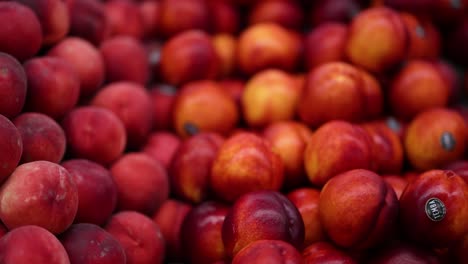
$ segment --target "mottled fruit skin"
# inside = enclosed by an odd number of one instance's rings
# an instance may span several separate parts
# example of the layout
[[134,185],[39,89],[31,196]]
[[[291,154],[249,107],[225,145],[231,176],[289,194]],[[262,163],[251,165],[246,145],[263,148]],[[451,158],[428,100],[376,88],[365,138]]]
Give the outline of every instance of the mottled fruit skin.
[[304,160],[307,176],[311,183],[317,186],[322,186],[331,178],[340,173],[353,169],[374,169],[373,160],[372,143],[368,134],[359,126],[343,121],[331,121],[326,123],[314,131],[308,142],[304,155]]
[[210,185],[216,196],[228,202],[232,202],[242,195],[252,191],[265,190],[279,191],[282,186],[284,179],[284,166],[280,157],[271,150],[271,146],[267,140],[250,132],[239,132],[226,139],[220,148],[212,166],[210,181]]
[[0,182],[5,181],[15,169],[20,162],[23,150],[23,142],[20,133],[14,124],[6,117],[0,114],[0,149],[2,149],[0,156]]
[[79,203],[78,206],[78,210],[73,223],[90,223],[98,225],[103,225],[115,210],[117,202],[117,188],[109,169],[95,162],[85,159],[68,159],[60,164],[69,172],[77,187]]
[[98,225],[86,223],[73,224],[68,230],[59,236],[60,240],[66,251],[70,259],[70,264],[126,264],[126,258],[125,253],[119,242],[110,234]]
[[245,247],[240,251],[236,254],[232,260],[232,264],[246,264],[250,263],[255,264],[267,263],[290,264],[300,264],[304,263],[300,252],[291,244],[281,240],[276,240],[272,239],[270,240],[264,239],[266,240],[258,240],[251,243]]
[[190,263],[211,263],[223,260],[226,258],[222,237],[222,226],[230,206],[214,201],[206,201],[194,207],[186,216],[182,224],[180,234],[183,239],[181,239],[182,245],[182,252],[184,252],[185,259]]
[[302,251],[302,255],[306,264],[334,263],[347,264],[355,264],[359,263],[346,253],[340,249],[336,248],[334,245],[329,242],[321,241],[323,242],[317,242],[312,244],[307,247]]
[[24,68],[16,58],[6,53],[0,51],[0,114],[8,118],[13,118],[19,114],[23,109],[25,103],[27,92],[27,77]]
[[409,184],[403,192],[400,198],[400,219],[404,232],[408,238],[420,244],[435,247],[447,247],[463,237],[468,231],[468,227],[465,220],[468,219],[468,186],[461,177],[451,171],[437,170],[429,170],[422,174]]
[[39,160],[44,160],[56,163],[60,162],[64,156],[66,148],[66,140],[65,133],[61,126],[53,119],[45,114],[30,112],[25,112],[16,117],[13,122],[20,133],[23,144],[23,150],[21,158],[21,163],[24,163]]
[[19,3],[10,1],[12,2],[0,2],[0,24],[6,25],[7,24],[12,25],[8,27],[3,27],[0,31],[0,39],[2,40],[0,44],[0,52],[4,52],[9,54],[22,62],[32,57],[37,54],[42,45],[43,39],[43,34],[40,21],[31,8]]
[[222,237],[227,255],[231,257],[235,255],[249,244],[255,241],[264,239],[281,240],[290,243],[297,248],[301,248],[304,240],[304,223],[298,210],[285,196],[278,192],[272,191],[254,191],[246,194],[238,198],[232,206],[227,214],[222,227]]
[[[372,247],[388,239],[391,235],[396,225],[398,214],[398,201],[395,193],[391,187],[377,174],[371,171],[362,169],[356,169],[347,171],[336,176],[329,180],[322,189],[319,202],[319,214],[322,225],[328,237],[337,245],[344,248],[364,249]],[[348,210],[353,207],[356,210]]]
[[305,77],[305,84],[298,105],[298,114],[301,121],[310,126],[317,127],[331,120],[358,121],[364,119],[366,112],[366,94],[363,88],[365,84],[360,70],[356,67],[350,64],[343,62],[329,62],[320,65],[310,70]]
[[15,263],[19,264],[34,263],[67,264],[71,264],[70,260],[64,247],[54,234],[41,227],[34,225],[21,226],[10,231],[0,239],[0,258],[3,263]]
[[122,246],[125,252],[127,264],[159,264],[163,263],[165,252],[165,243],[159,228],[152,220],[152,219],[140,213],[133,211],[121,211],[114,214],[105,225],[104,229],[112,235]]
[[405,26],[399,14],[392,9],[385,7],[371,7],[361,12],[352,20],[349,30],[349,35],[345,50],[347,58],[354,64],[362,67],[372,72],[382,72],[398,64],[405,58],[407,50],[407,35]]
[[205,200],[209,197],[210,188],[209,183],[212,165],[220,147],[224,141],[223,137],[215,133],[207,133],[201,132],[182,142],[175,153],[169,171],[170,175],[171,187],[174,195],[182,199],[192,203],[197,204]]
[[32,161],[34,162],[25,163],[17,167],[7,180],[3,184],[0,189],[0,218],[7,228],[11,229],[27,225],[36,225],[44,228],[54,234],[59,234],[68,228],[72,223],[76,215],[78,207],[78,191],[75,183],[67,170],[58,164],[47,161]]
[[442,108],[435,108],[423,112],[416,116],[409,124],[407,128],[404,140],[404,148],[408,159],[413,168],[421,171],[439,168],[445,166],[449,163],[461,158],[466,149],[467,135],[468,133],[466,124],[463,118],[460,114],[453,110]]
[[444,78],[443,74],[433,63],[422,60],[410,60],[398,71],[391,84],[387,96],[393,114],[398,118],[405,120],[410,120],[420,113],[427,110],[439,107],[445,107],[449,102],[451,91],[449,84]]

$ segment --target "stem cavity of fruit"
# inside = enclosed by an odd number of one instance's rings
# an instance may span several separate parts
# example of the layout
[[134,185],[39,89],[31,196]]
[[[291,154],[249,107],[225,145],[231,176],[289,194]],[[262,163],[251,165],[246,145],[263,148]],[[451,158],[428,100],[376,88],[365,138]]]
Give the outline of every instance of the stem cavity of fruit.
[[192,136],[200,132],[198,127],[194,124],[189,122],[186,122],[183,127],[184,127],[185,132],[189,135]]
[[443,132],[440,138],[440,142],[443,149],[447,151],[452,151],[455,149],[456,145],[456,141],[452,133],[445,131],[447,132]]

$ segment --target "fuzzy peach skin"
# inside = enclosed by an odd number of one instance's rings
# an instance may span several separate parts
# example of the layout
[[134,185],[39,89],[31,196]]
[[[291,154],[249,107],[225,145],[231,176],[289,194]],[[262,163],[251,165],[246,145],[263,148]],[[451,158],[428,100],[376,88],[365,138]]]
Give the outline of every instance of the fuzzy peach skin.
[[390,68],[403,61],[406,55],[407,49],[407,34],[405,26],[399,14],[392,9],[385,7],[372,7],[358,13],[353,19],[350,24],[349,33],[345,51],[347,58],[354,64],[373,72],[381,72]]
[[398,214],[398,201],[395,193],[391,187],[377,174],[371,171],[362,169],[357,169],[344,172],[330,179],[321,190],[319,202],[319,214],[321,223],[328,237],[337,245],[344,248],[364,249],[373,247],[390,238],[396,226]]
[[468,232],[468,225],[466,225],[466,219],[468,219],[468,186],[460,176],[451,171],[435,169],[427,171],[423,173],[406,187],[400,198],[400,219],[403,230],[408,238],[421,244],[436,247],[448,247],[461,238]]
[[244,248],[236,254],[232,260],[232,264],[259,264],[266,263],[289,264],[304,264],[303,259],[300,252],[291,244],[281,240],[269,240],[258,240],[251,243]]
[[70,259],[71,264],[77,263],[86,264],[126,264],[126,255],[120,243],[110,234],[101,227],[97,225],[88,223],[73,224],[67,231],[60,235],[59,238],[67,253]]
[[274,191],[252,191],[238,198],[229,210],[224,221],[222,229],[222,238],[227,256],[231,257],[235,256],[238,252],[254,241],[266,239],[281,240],[290,243],[298,249],[303,246],[304,238],[304,223],[300,213],[293,203],[292,203],[281,193]]
[[250,132],[239,132],[226,139],[219,149],[212,166],[210,181],[210,185],[215,195],[225,201],[232,202],[242,195],[252,191],[265,190],[280,190],[284,180],[284,166],[280,157],[272,151],[270,143],[265,139]]
[[36,263],[65,264],[71,264],[70,260],[64,247],[54,234],[41,227],[34,225],[21,226],[10,231],[0,239],[0,258],[3,263],[13,263],[17,264]]
[[0,218],[7,228],[11,229],[27,225],[36,225],[44,228],[54,234],[59,234],[68,228],[72,223],[76,215],[78,207],[78,191],[76,185],[68,171],[58,164],[47,161],[32,161],[34,162],[25,163],[17,167],[7,180],[3,184],[0,189]]
[[353,169],[374,169],[371,137],[360,126],[343,121],[330,121],[321,126],[313,133],[308,142],[304,155],[304,161],[307,175],[311,183],[317,186],[323,186],[326,182],[337,174]]

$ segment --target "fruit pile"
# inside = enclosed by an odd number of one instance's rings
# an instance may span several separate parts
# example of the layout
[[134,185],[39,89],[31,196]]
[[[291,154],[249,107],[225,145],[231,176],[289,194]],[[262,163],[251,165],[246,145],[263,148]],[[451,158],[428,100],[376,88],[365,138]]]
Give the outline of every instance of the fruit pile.
[[468,263],[468,0],[73,0],[0,0],[0,263],[99,264],[193,263],[197,264],[398,263]]

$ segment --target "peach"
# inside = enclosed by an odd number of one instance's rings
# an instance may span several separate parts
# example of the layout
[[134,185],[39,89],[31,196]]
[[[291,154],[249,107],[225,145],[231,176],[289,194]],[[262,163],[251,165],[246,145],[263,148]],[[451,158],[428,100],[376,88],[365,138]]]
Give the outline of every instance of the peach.
[[345,61],[345,55],[344,51],[347,39],[348,29],[348,25],[336,22],[327,22],[319,25],[308,32],[305,37],[304,43],[305,49],[304,53],[305,59],[305,67],[309,70],[324,63],[336,61]]
[[6,53],[0,52],[0,114],[8,118],[13,118],[19,114],[23,109],[27,94],[27,77],[23,67],[15,58]]
[[126,258],[125,253],[119,242],[110,234],[98,225],[87,223],[73,224],[67,231],[61,234],[59,238],[65,249],[70,259],[71,264],[77,263],[86,264],[126,264]]
[[240,24],[240,13],[237,7],[231,1],[208,0],[207,3],[211,21],[210,30],[216,33],[221,33],[234,34],[238,32]]
[[393,67],[400,63],[405,58],[407,51],[407,38],[405,25],[398,12],[386,7],[371,7],[357,14],[350,24],[348,39],[345,49],[346,57],[354,64],[360,66],[372,72],[381,72]]
[[69,264],[71,263],[65,249],[58,239],[53,234],[41,227],[34,225],[28,225],[13,229],[0,239],[0,259],[5,263],[16,263],[20,264],[25,263],[39,263],[62,264]]
[[325,240],[325,234],[321,225],[319,217],[319,204],[320,190],[308,187],[300,187],[289,192],[286,197],[295,205],[302,217],[304,224],[305,236],[303,244],[304,248],[309,246],[316,242]]
[[117,202],[117,188],[115,183],[109,170],[101,165],[86,159],[69,159],[61,163],[61,166],[65,168],[73,179],[77,187],[78,193],[78,198],[79,202],[77,212],[74,221],[76,223],[89,223],[99,225],[103,225],[115,210]]
[[105,226],[105,230],[111,234],[122,246],[126,255],[126,263],[131,264],[147,264],[151,263],[156,264],[163,263],[165,255],[165,243],[159,228],[152,220],[152,219],[140,213],[132,211],[120,211],[111,217]]
[[272,151],[280,156],[284,165],[284,182],[283,184],[286,189],[298,186],[305,183],[307,179],[303,159],[304,161],[304,151],[308,141],[312,134],[312,131],[302,123],[294,121],[283,121],[273,123],[265,128],[263,131],[263,137],[267,139],[271,143]]
[[371,258],[370,256],[369,263],[376,264],[395,264],[399,263],[430,264],[443,264],[438,259],[434,252],[418,245],[413,244],[405,242],[396,242],[398,243],[391,244],[377,250]]
[[222,227],[227,213],[229,209],[228,205],[213,201],[206,201],[194,207],[186,216],[181,227],[180,235],[181,235],[182,248],[185,259],[190,263],[211,263],[225,259],[226,255],[224,248],[222,237]]
[[91,95],[100,88],[104,81],[105,75],[104,61],[98,49],[88,41],[77,37],[67,37],[56,44],[53,48],[48,51],[47,55],[62,58],[69,62],[77,72],[80,80],[80,97],[87,97]]
[[[219,69],[219,58],[212,40],[211,36],[204,32],[199,30],[189,30],[180,33],[169,39],[163,45],[161,53],[160,69],[163,79],[168,83],[174,85],[181,85],[191,81],[205,79],[213,79],[218,75]],[[180,19],[180,14],[177,18]]]
[[68,228],[72,223],[77,212],[78,206],[78,193],[76,185],[72,178],[66,169],[59,165],[48,161],[33,161],[18,166],[0,188],[0,219],[9,230],[22,226],[29,225],[36,225],[44,228],[54,234],[59,234]]
[[446,247],[451,245],[464,236],[468,231],[468,225],[466,225],[466,219],[468,219],[468,186],[460,176],[451,171],[437,170],[429,170],[423,173],[406,187],[400,198],[400,221],[406,237],[422,245],[427,245],[433,247]]
[[95,45],[98,45],[110,35],[110,27],[103,2],[96,0],[72,0],[69,5],[70,13],[70,35],[79,37],[86,40]]
[[[395,229],[398,215],[398,200],[394,191],[379,175],[371,171],[363,169],[354,169],[339,174],[330,179],[321,190],[319,202],[319,215],[322,226],[328,237],[337,245],[344,248],[363,249],[371,248],[388,239],[392,234]],[[349,210],[353,208],[356,210]]]
[[258,240],[251,243],[244,248],[236,254],[232,260],[232,264],[259,264],[263,263],[294,264],[300,264],[304,263],[300,252],[293,246],[289,243],[285,242],[281,240],[270,240],[267,239],[263,240]]
[[242,195],[252,191],[265,190],[270,190],[277,191],[281,189],[284,179],[284,165],[279,155],[274,153],[269,142],[265,139],[251,132],[238,132],[226,139],[219,149],[212,166],[210,181],[210,185],[217,197],[227,201],[232,202]]
[[408,33],[409,45],[406,57],[411,60],[412,59],[434,59],[440,56],[441,50],[441,37],[439,31],[431,21],[427,19],[423,19],[416,16],[410,13],[402,12],[400,15]]
[[381,123],[377,122],[369,122],[361,125],[369,134],[372,140],[372,147],[374,156],[373,160],[376,164],[376,171],[380,173],[387,174],[395,173],[397,174],[401,172],[403,166],[404,154],[403,144],[401,139],[395,132],[385,125]]
[[185,31],[190,30],[201,30],[205,31],[208,29],[211,15],[208,8],[206,1],[200,0],[180,0],[176,1],[170,0],[161,0],[159,13],[160,15],[160,29],[163,33],[164,36],[168,38]]
[[347,24],[352,21],[356,14],[358,14],[363,8],[359,1],[360,0],[319,0],[313,2],[308,14],[309,22],[312,26],[317,26],[322,23],[332,22],[345,23]]
[[121,35],[130,36],[139,39],[143,38],[144,30],[143,18],[140,12],[139,7],[134,1],[118,0],[108,0],[104,5],[104,9],[109,22],[110,32],[110,36],[114,36]]
[[161,16],[159,12],[160,6],[160,1],[144,0],[146,1],[142,1],[138,4],[139,6],[140,16],[142,20],[143,33],[144,39],[151,39],[156,37],[160,35],[159,29],[160,19]]
[[151,96],[144,86],[136,83],[125,81],[121,81],[119,82],[113,82],[103,87],[95,94],[90,103],[93,106],[107,109],[113,112],[122,122],[125,128],[127,139],[127,147],[134,149],[139,147],[145,142],[151,131],[153,123],[152,116],[152,105]]
[[372,146],[372,140],[366,131],[359,126],[343,121],[330,121],[321,126],[313,133],[308,142],[304,154],[304,162],[307,175],[309,180],[312,184],[320,187],[336,175],[343,172],[354,169],[374,169]]
[[451,90],[450,86],[444,79],[441,72],[431,63],[423,60],[411,60],[401,68],[393,80],[388,93],[388,98],[392,111],[395,116],[405,120],[410,120],[418,114],[426,110],[438,107],[444,107],[448,104]]
[[268,1],[258,1],[252,6],[248,15],[248,21],[250,25],[261,23],[265,23],[270,22],[276,23],[284,27],[294,29],[300,29],[303,25],[304,15],[303,10],[297,1],[292,0],[272,0]]
[[383,180],[391,186],[395,192],[396,195],[399,200],[401,196],[401,195],[408,184],[409,180],[406,178],[399,175],[385,174],[383,175],[382,176]]
[[41,25],[39,19],[32,9],[20,3],[10,1],[8,2],[0,2],[0,24],[5,25],[7,24],[11,26],[1,28],[0,33],[0,37],[3,41],[0,42],[0,52],[4,52],[9,54],[22,62],[32,57],[38,53],[42,45],[43,37]]
[[70,23],[70,16],[69,11],[67,5],[64,1],[58,0],[14,0],[32,9],[37,16],[41,25],[43,40],[43,45],[49,45],[53,44],[57,42],[63,38],[69,33]]
[[463,118],[458,112],[444,108],[435,108],[423,112],[416,116],[409,124],[404,141],[404,146],[408,160],[413,167],[418,170],[436,169],[446,165],[451,162],[461,158],[466,150],[467,131],[467,127]]
[[150,88],[150,95],[152,100],[153,126],[154,130],[168,130],[173,128],[172,120],[172,112],[173,106],[176,96],[177,91],[176,87],[168,85],[161,84],[157,84]]
[[144,85],[148,82],[149,78],[150,65],[146,50],[142,43],[136,38],[129,36],[120,35],[108,39],[102,42],[100,48],[106,71],[105,73],[107,82],[130,81]]
[[164,238],[166,246],[166,260],[177,262],[178,261],[182,261],[184,253],[182,250],[182,245],[181,228],[184,220],[186,216],[192,208],[190,204],[183,202],[179,200],[171,199],[167,199],[156,212],[153,216],[153,220],[160,228],[162,234]]
[[3,183],[10,175],[15,169],[20,162],[23,150],[23,143],[20,132],[14,124],[14,123],[4,116],[0,114],[0,149],[2,149],[2,152],[0,152],[0,183]]
[[205,200],[209,197],[209,183],[212,165],[220,147],[223,144],[224,138],[218,134],[213,133],[201,132],[182,142],[174,154],[169,170],[172,193],[179,198],[192,203],[197,204]]
[[212,39],[214,47],[219,58],[219,76],[224,77],[229,76],[234,74],[237,67],[236,54],[237,40],[234,35],[226,34],[217,34],[213,35]]
[[57,120],[61,118],[70,111],[77,105],[80,94],[80,80],[78,75],[72,65],[65,60],[57,57],[44,56],[28,60],[24,65],[24,69],[27,77],[28,87],[24,111],[41,112]]
[[158,161],[168,170],[176,152],[183,140],[173,133],[168,131],[160,131],[158,132],[154,132],[149,135],[148,139],[141,149],[141,151]]
[[105,108],[93,106],[82,106],[74,109],[65,116],[61,123],[67,139],[67,151],[71,157],[78,158],[85,158],[103,165],[108,165],[122,155],[125,149],[126,143],[126,134],[124,125],[117,115]]
[[251,75],[259,71],[269,68],[275,68],[287,71],[292,71],[297,67],[302,51],[302,44],[298,36],[291,31],[275,23],[269,22],[265,23],[259,23],[251,26],[241,32],[238,39],[237,58],[240,70],[246,74]]
[[16,117],[13,121],[14,124],[20,133],[23,147],[23,151],[21,157],[21,163],[25,163],[38,160],[44,160],[56,163],[60,162],[64,156],[66,147],[66,140],[65,133],[61,126],[54,120],[48,116],[40,113],[29,112],[25,112]]
[[278,69],[266,69],[256,73],[246,82],[241,99],[242,111],[244,119],[250,127],[263,127],[275,122],[280,121],[291,120],[295,117],[296,109],[300,99],[302,88],[290,74]]
[[118,198],[117,205],[117,210],[131,210],[140,212],[149,215],[153,214],[169,196],[169,180],[168,175],[162,164],[143,153],[133,152],[128,152],[113,163],[110,169],[113,178],[116,185]]
[[334,245],[329,242],[324,241],[320,241],[312,244],[305,248],[302,253],[305,262],[303,263],[308,264],[332,263],[349,264],[355,264],[359,263],[349,255],[340,249],[336,248]]
[[[188,83],[180,88],[175,100],[173,107],[173,123],[175,130],[179,136],[186,138],[199,132],[214,132],[226,135],[237,125],[239,117],[238,108],[233,98],[215,82],[211,80],[203,80]],[[216,111],[211,110],[216,108]],[[206,107],[208,105],[211,107]]]
[[281,240],[290,243],[297,249],[302,247],[304,240],[304,223],[298,210],[285,196],[278,192],[272,191],[254,191],[245,194],[238,198],[229,210],[225,218],[222,228],[222,238],[227,256],[233,257],[244,248],[255,241],[266,239],[271,240]]
[[363,88],[365,84],[360,70],[353,65],[343,62],[328,62],[320,65],[309,71],[305,78],[305,83],[302,94],[299,101],[297,110],[300,119],[308,125],[313,127],[317,127],[331,120],[338,119],[348,121],[357,121],[361,120],[365,117],[366,109],[366,95]]

